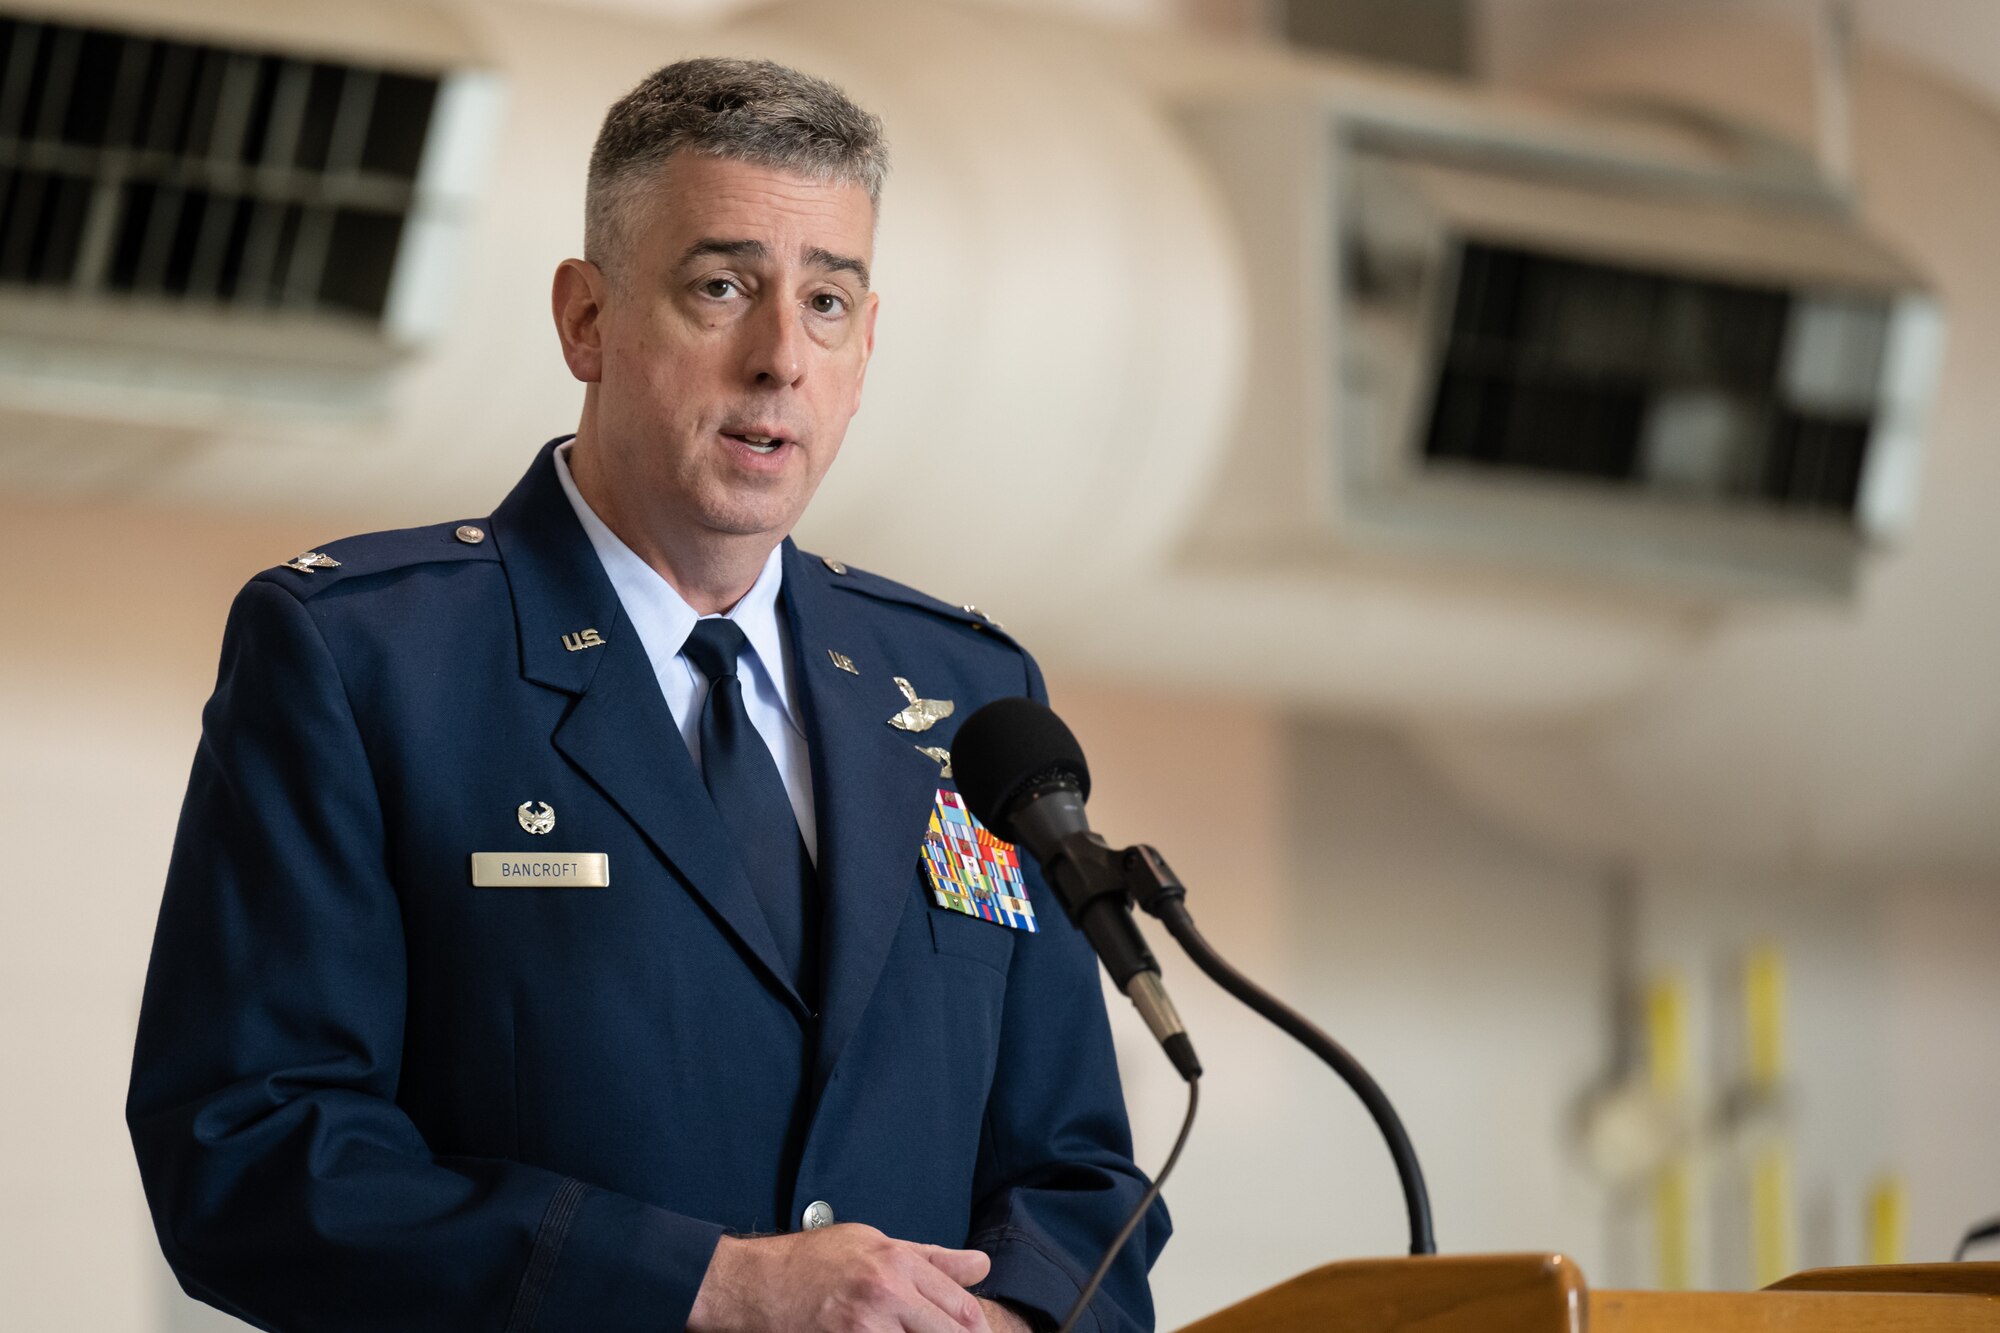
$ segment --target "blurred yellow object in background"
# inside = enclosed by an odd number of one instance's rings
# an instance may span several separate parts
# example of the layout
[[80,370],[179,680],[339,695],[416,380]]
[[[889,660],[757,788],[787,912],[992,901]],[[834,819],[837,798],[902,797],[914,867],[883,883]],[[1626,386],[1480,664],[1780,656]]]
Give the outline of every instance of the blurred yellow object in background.
[[1879,1178],[1869,1196],[1867,1215],[1867,1241],[1868,1263],[1875,1265],[1892,1265],[1905,1263],[1907,1224],[1907,1186],[1900,1174],[1888,1173]]
[[[1654,1182],[1654,1221],[1658,1286],[1668,1290],[1683,1290],[1692,1285],[1690,1205],[1692,1166],[1687,1149],[1681,1146],[1656,1174]],[[1676,1102],[1685,1096],[1688,1078],[1686,1027],[1686,982],[1677,973],[1668,973],[1654,980],[1647,993],[1648,1073],[1654,1092]]]

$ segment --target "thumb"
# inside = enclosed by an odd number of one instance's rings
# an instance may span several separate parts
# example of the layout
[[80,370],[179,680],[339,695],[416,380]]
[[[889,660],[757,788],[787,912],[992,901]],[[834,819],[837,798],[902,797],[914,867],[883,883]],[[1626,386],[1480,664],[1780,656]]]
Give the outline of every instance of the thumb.
[[976,1250],[957,1250],[934,1246],[924,1246],[925,1257],[931,1264],[961,1286],[970,1287],[986,1277],[991,1267],[990,1257],[984,1252]]

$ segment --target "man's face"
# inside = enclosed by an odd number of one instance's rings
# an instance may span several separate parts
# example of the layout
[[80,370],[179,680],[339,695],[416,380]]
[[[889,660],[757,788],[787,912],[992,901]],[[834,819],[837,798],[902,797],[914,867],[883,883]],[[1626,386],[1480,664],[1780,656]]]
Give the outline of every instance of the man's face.
[[614,507],[648,524],[691,525],[714,535],[782,537],[789,533],[836,456],[860,397],[873,341],[877,299],[867,287],[875,213],[864,188],[826,183],[743,162],[683,153],[668,160],[654,192],[637,200],[625,219],[624,248],[598,314],[597,414],[591,448]]

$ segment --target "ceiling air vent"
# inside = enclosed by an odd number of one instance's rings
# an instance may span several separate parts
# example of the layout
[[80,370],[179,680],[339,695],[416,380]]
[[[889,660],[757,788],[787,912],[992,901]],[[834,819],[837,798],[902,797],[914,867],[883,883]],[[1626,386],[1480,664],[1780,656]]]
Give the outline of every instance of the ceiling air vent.
[[289,308],[381,318],[441,80],[435,77],[32,20],[0,18],[0,282],[251,308]]
[[498,108],[492,78],[467,69],[401,67],[318,51],[269,49],[258,42],[0,15],[0,404],[32,411],[145,419],[223,417],[248,401],[334,415],[377,400],[381,373],[443,322],[448,267],[468,215],[469,189]]
[[1866,228],[1852,203],[1795,149],[1694,113],[1567,108],[1445,88],[1348,83],[1330,74],[1319,96],[1221,98],[1186,108],[1183,121],[1217,173],[1244,239],[1254,316],[1251,372],[1239,436],[1186,550],[1193,563],[1288,570],[1372,560],[1504,567],[1695,597],[1846,594],[1872,543],[1898,536],[1912,519],[1926,411],[1941,354],[1942,318],[1921,276]]

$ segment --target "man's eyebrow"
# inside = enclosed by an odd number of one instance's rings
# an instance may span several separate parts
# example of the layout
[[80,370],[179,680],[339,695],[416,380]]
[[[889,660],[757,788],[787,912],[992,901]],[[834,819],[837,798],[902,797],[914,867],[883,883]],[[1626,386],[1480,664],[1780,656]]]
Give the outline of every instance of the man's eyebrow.
[[677,267],[684,266],[697,259],[714,256],[744,259],[764,259],[768,252],[762,242],[751,239],[732,240],[710,237],[704,237],[691,244],[679,259]]
[[844,272],[853,275],[864,290],[869,289],[870,277],[867,265],[857,258],[840,255],[819,247],[812,247],[805,252],[804,259],[807,266],[834,272]]

